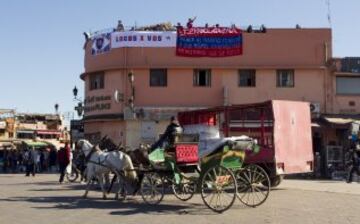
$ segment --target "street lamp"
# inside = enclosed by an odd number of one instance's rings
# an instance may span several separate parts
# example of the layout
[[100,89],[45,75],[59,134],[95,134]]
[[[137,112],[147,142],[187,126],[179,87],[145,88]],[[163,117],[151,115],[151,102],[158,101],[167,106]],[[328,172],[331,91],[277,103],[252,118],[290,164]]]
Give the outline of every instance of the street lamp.
[[56,115],[58,113],[59,105],[57,102],[54,106],[55,110]]
[[134,78],[134,74],[132,70],[128,73],[128,77],[131,87],[130,85],[131,91],[131,95],[128,100],[129,105],[132,111],[134,112],[134,105],[135,95]]
[[75,110],[76,110],[79,117],[82,116],[84,110],[84,106],[83,106],[82,102],[78,102],[78,104],[75,108]]
[[128,74],[129,81],[132,85],[134,82],[134,75],[132,69]]
[[78,103],[76,107],[74,109],[76,110],[79,117],[82,116],[83,112],[84,112],[84,108],[83,101],[77,97],[78,93],[78,90],[76,86],[75,86],[72,91],[73,91],[74,99],[76,101],[78,101]]
[[74,99],[76,99],[77,98],[78,90],[76,86],[75,86],[73,90]]

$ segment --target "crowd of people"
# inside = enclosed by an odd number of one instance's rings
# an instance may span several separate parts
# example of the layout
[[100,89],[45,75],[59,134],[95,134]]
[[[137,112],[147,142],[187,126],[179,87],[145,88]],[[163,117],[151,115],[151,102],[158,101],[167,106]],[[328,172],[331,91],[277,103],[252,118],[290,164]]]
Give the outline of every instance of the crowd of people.
[[49,172],[58,172],[58,152],[55,147],[48,146],[48,147],[37,148],[29,146],[22,149],[17,149],[13,148],[7,149],[6,147],[3,151],[3,164],[2,171],[5,173],[21,173],[25,172],[28,177],[31,173],[34,177],[36,173]]

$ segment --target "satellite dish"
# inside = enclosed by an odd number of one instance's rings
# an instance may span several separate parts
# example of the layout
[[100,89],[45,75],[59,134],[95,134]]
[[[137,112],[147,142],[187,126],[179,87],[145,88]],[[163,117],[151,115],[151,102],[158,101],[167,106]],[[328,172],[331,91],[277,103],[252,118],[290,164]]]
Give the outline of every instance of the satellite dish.
[[117,103],[123,102],[123,98],[124,98],[122,93],[121,93],[117,90],[115,90],[114,94],[114,98]]

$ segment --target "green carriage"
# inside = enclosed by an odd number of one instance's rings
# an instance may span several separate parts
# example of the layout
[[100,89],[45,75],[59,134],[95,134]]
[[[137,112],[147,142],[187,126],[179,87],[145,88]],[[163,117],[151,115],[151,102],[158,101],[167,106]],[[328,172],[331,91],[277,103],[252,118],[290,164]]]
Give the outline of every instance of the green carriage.
[[191,199],[196,192],[200,193],[203,201],[209,208],[216,212],[221,212],[225,211],[231,207],[237,198],[243,203],[248,206],[255,207],[265,202],[269,194],[270,188],[270,183],[268,175],[260,166],[254,165],[244,166],[244,160],[247,153],[256,153],[260,150],[255,141],[243,141],[226,141],[210,153],[199,159],[198,142],[178,142],[168,150],[158,149],[153,152],[148,156],[153,166],[153,171],[145,174],[141,184],[141,194],[145,202],[152,204],[157,204],[163,199],[166,187],[170,186],[175,196],[181,200],[185,201]]

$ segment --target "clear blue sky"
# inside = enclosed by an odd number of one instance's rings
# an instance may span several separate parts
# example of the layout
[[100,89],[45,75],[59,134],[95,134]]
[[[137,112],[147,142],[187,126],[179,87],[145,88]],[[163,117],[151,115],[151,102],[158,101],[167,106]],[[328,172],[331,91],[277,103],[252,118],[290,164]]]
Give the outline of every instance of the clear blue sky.
[[[93,0],[0,0],[0,81],[1,85],[0,108],[15,108],[21,112],[54,112],[54,103],[59,103],[61,112],[72,111],[74,104],[72,100],[72,88],[77,84],[82,94],[83,84],[78,75],[83,72],[83,31],[94,31],[115,26],[119,18],[127,26],[152,24],[167,21],[185,23],[188,17],[198,16],[195,25],[214,24],[228,25],[234,23],[240,26],[246,26],[250,24],[259,25],[264,24],[268,27],[294,27],[297,23],[304,27],[329,27],[327,16],[328,9],[325,0],[180,0],[138,0],[134,1],[110,0],[97,1]],[[333,50],[334,56],[360,56],[360,46],[359,41],[360,33],[359,24],[360,0],[331,0],[331,16],[333,32]]]

